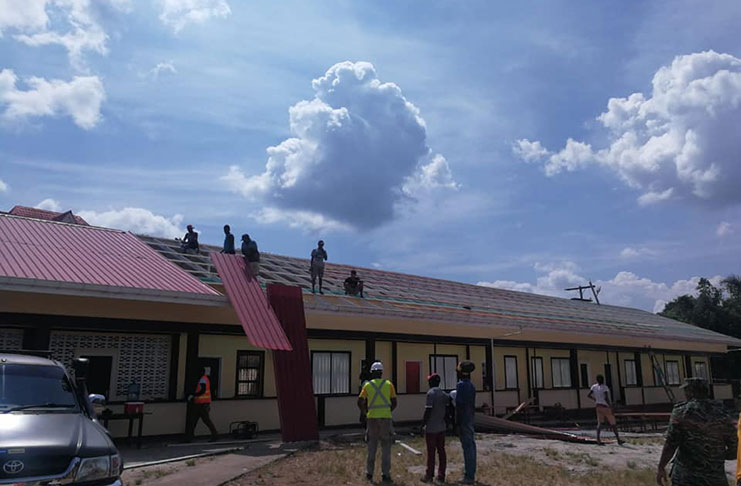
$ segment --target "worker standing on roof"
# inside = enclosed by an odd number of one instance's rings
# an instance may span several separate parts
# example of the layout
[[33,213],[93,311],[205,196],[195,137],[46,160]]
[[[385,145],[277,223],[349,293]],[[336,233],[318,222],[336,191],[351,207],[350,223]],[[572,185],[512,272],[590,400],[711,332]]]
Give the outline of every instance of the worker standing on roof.
[[199,419],[208,427],[211,433],[211,442],[217,440],[217,431],[213,423],[210,418],[210,407],[212,399],[211,395],[210,372],[210,367],[204,367],[201,371],[201,376],[195,390],[195,395],[190,397],[193,403],[192,412],[189,416],[189,422],[186,433],[186,441],[189,442],[193,439],[195,428]]
[[459,363],[457,370],[459,380],[456,387],[455,405],[456,409],[456,425],[459,431],[459,437],[463,451],[464,461],[464,474],[461,484],[475,484],[475,480],[477,456],[474,431],[475,397],[475,388],[470,379],[471,374],[475,369],[474,363],[466,360]]
[[198,233],[194,231],[192,224],[187,226],[187,231],[183,238],[181,242],[181,250],[188,253],[199,253]]
[[672,412],[661,457],[657,470],[656,480],[659,485],[669,484],[665,468],[673,456],[674,461],[671,473],[671,486],[728,486],[728,481],[726,477],[724,460],[735,460],[737,453],[737,432],[733,424],[733,420],[725,410],[722,403],[709,398],[709,386],[706,380],[696,377],[686,379],[683,387],[688,401],[676,405]]
[[259,253],[256,241],[252,240],[248,234],[242,234],[242,241],[241,250],[244,258],[252,273],[252,274],[256,279],[259,275],[259,271],[260,253]]
[[381,458],[382,482],[387,483],[392,483],[390,474],[391,464],[391,447],[393,440],[392,410],[396,408],[397,403],[396,392],[393,384],[388,380],[382,378],[383,372],[383,365],[379,360],[370,365],[371,379],[363,386],[357,402],[361,411],[367,418],[368,449],[367,454],[367,472],[366,477],[368,481],[372,481],[375,468],[375,462],[378,443],[380,440],[382,448]]
[[607,422],[613,431],[619,445],[623,445],[623,441],[620,439],[616,425],[616,420],[614,415],[610,389],[604,383],[604,377],[601,375],[597,375],[596,380],[598,382],[592,385],[587,397],[595,401],[595,406],[597,422],[597,443],[602,446],[601,435],[602,423]]
[[436,372],[427,376],[429,389],[426,395],[426,401],[423,422],[427,453],[427,466],[426,473],[421,482],[432,483],[434,476],[436,451],[439,458],[439,463],[437,479],[441,484],[445,482],[446,463],[445,436],[447,427],[446,420],[446,414],[451,397],[440,388],[441,378]]
[[221,253],[230,254],[235,254],[235,244],[234,235],[230,231],[230,225],[224,225],[223,231],[224,229],[225,237],[223,247]]
[[311,251],[311,257],[310,268],[312,287],[312,293],[315,293],[315,284],[318,276],[319,281],[319,293],[323,295],[323,286],[324,264],[328,257],[325,249],[324,248],[324,240],[319,240],[317,248]]

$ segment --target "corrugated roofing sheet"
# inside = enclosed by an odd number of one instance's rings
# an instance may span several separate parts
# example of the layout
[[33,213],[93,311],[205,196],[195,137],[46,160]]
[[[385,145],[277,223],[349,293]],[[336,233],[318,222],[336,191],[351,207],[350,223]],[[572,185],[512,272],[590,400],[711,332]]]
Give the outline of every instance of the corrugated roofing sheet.
[[81,217],[73,214],[69,211],[65,213],[53,211],[30,207],[15,205],[9,212],[9,214],[23,217],[53,221],[64,221],[65,217],[69,213],[76,224],[85,225],[89,224]]
[[220,295],[216,291],[180,269],[131,234],[125,232],[82,225],[61,223],[4,215],[0,215],[0,276],[13,278],[143,289],[211,295]]
[[282,327],[268,301],[258,281],[247,268],[242,256],[222,254],[214,252],[210,255],[221,278],[230,301],[250,342],[255,346],[269,349],[291,351],[292,347]]

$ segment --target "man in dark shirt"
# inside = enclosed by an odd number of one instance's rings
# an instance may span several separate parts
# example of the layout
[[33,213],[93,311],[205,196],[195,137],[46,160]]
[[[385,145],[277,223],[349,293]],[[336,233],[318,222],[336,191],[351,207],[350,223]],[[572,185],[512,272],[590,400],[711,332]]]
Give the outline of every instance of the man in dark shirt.
[[457,368],[459,379],[456,389],[456,423],[459,429],[459,436],[463,451],[464,461],[464,476],[461,482],[464,484],[475,484],[476,462],[476,447],[474,434],[475,388],[470,380],[470,376],[476,367],[472,361],[462,361]]
[[181,243],[181,250],[185,252],[192,253],[198,253],[199,249],[198,237],[198,233],[194,231],[193,226],[188,224],[187,228],[187,232],[184,236]]
[[665,468],[676,452],[671,475],[671,485],[676,486],[726,486],[728,482],[725,472],[725,460],[732,460],[736,458],[737,438],[732,419],[721,403],[709,398],[709,386],[706,380],[696,377],[686,379],[683,387],[688,401],[676,405],[672,412],[660,461],[657,470],[657,485],[669,484]]
[[324,241],[319,239],[317,248],[311,251],[311,257],[310,268],[312,287],[312,293],[315,293],[315,284],[318,276],[319,281],[319,293],[323,295],[323,287],[324,263],[328,258],[326,250],[324,248]]
[[435,465],[435,456],[436,450],[439,458],[438,481],[444,483],[445,479],[446,465],[445,436],[447,425],[445,421],[448,403],[451,401],[449,395],[439,388],[442,379],[437,373],[433,373],[427,377],[429,386],[427,394],[423,422],[427,452],[427,469],[422,481],[429,484],[433,481]]
[[363,292],[363,281],[357,276],[357,272],[352,269],[350,277],[346,278],[344,282],[344,286],[345,294],[354,296],[358,295],[362,298],[364,297]]
[[259,268],[260,256],[256,242],[250,238],[249,234],[242,234],[242,241],[241,250],[244,258],[252,273],[252,274],[256,279],[259,275]]
[[221,253],[230,254],[235,254],[235,244],[234,235],[230,231],[230,226],[225,224],[224,228],[225,237],[223,247]]

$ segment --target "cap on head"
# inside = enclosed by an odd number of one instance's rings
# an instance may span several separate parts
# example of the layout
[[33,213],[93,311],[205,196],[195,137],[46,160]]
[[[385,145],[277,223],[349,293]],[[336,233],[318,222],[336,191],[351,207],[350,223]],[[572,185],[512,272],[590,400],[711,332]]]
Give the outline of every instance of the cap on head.
[[439,374],[433,372],[429,376],[428,374],[427,379],[428,383],[432,385],[432,386],[436,386],[440,384],[441,380],[441,378]]
[[187,230],[189,230],[189,231],[193,229],[193,226],[189,224],[188,226],[187,224]]
[[375,372],[378,371],[383,372],[383,364],[379,361],[374,361],[376,362],[372,363],[370,370],[371,372]]
[[686,378],[684,384],[680,387],[685,390],[685,392],[690,394],[695,397],[701,398],[709,396],[709,387],[708,382],[704,378],[696,377],[692,377],[690,378]]
[[473,362],[466,360],[462,361],[458,364],[457,370],[463,374],[471,374],[475,369],[475,365]]

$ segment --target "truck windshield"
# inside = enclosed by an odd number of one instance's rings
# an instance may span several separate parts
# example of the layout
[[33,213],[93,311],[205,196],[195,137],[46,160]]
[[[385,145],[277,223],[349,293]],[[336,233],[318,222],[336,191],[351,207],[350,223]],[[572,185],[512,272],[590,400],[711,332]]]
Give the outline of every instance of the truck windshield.
[[72,411],[77,409],[77,403],[72,387],[63,370],[53,366],[47,366],[12,364],[0,364],[0,413],[7,413],[15,410],[44,409],[64,409]]

